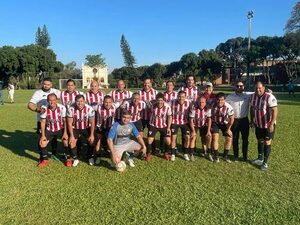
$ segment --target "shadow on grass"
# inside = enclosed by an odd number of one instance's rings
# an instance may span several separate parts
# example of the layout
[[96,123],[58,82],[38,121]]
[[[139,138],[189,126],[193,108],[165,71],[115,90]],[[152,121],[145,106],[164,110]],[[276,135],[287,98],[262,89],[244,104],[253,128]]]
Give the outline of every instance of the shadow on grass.
[[9,132],[4,130],[0,130],[0,146],[2,146],[17,155],[31,159],[35,161],[38,161],[39,157],[35,157],[32,155],[26,152],[26,150],[29,151],[33,152],[38,153],[37,146],[37,138],[35,133],[26,131],[16,130],[12,132]]

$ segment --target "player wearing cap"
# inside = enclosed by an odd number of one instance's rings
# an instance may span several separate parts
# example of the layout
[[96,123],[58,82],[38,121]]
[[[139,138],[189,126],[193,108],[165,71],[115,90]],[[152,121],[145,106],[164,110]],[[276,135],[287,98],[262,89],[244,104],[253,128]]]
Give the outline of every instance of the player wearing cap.
[[48,106],[42,106],[45,112],[40,115],[41,121],[41,135],[39,143],[41,151],[40,154],[40,161],[37,167],[45,167],[48,163],[48,155],[47,146],[49,142],[54,138],[58,138],[62,139],[65,150],[68,155],[68,139],[66,121],[65,116],[66,118],[66,108],[62,105],[57,103],[57,97],[54,93],[50,93],[47,97]]
[[69,144],[71,156],[73,159],[73,164],[70,158],[67,159],[66,165],[76,167],[79,163],[76,144],[79,138],[83,135],[88,141],[88,157],[91,158],[93,153],[94,138],[95,118],[95,112],[92,107],[86,104],[83,95],[77,95],[75,98],[75,105],[70,107],[67,112],[67,123],[69,135]]
[[193,149],[196,147],[196,139],[197,131],[199,130],[200,135],[201,139],[202,147],[204,151],[204,156],[205,156],[211,161],[213,161],[212,153],[211,148],[211,110],[207,105],[206,99],[204,96],[200,96],[197,100],[195,104],[192,106],[189,114],[189,118],[191,131],[191,137],[190,148]]
[[267,93],[264,83],[260,82],[257,82],[255,88],[255,93],[251,97],[250,101],[251,107],[250,111],[251,115],[250,120],[251,118],[251,124],[253,123],[255,126],[255,132],[257,140],[258,157],[253,163],[259,166],[263,170],[269,169],[267,164],[269,156],[271,152],[271,144],[274,137],[275,129],[275,125],[277,117],[278,111],[277,104],[277,100],[271,93]]
[[201,93],[201,97],[202,96],[206,98],[206,103],[208,107],[211,107],[216,101],[216,95],[217,94],[213,93],[213,84],[210,82],[206,82],[205,87],[205,89],[203,93]]
[[211,128],[212,136],[212,147],[214,154],[214,158],[215,162],[219,162],[218,152],[219,144],[219,130],[221,130],[225,139],[224,148],[223,158],[226,162],[230,163],[231,162],[228,157],[228,153],[231,146],[232,140],[232,135],[231,126],[233,125],[234,119],[234,113],[232,108],[231,105],[226,102],[225,101],[225,94],[221,92],[217,94],[216,99],[216,103],[212,106],[211,110],[212,122],[212,130]]

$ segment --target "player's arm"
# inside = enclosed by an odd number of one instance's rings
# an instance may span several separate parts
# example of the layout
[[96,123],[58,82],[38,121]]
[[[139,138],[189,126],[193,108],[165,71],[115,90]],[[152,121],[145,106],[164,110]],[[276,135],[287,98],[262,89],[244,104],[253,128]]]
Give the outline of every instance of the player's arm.
[[73,122],[74,118],[72,117],[67,117],[67,126],[70,137],[69,135],[69,143],[72,143],[70,142],[75,141],[73,130]]
[[90,144],[93,144],[94,140],[95,123],[95,118],[93,117],[94,118],[89,118],[90,128],[90,135],[89,140]]
[[190,116],[189,121],[189,125],[191,129],[191,137],[194,137],[196,135],[195,128],[195,118]]
[[252,127],[254,123],[254,110],[253,106],[250,106],[250,126]]
[[228,121],[226,133],[227,134],[231,137],[232,135],[231,127],[232,127],[234,120],[234,115],[230,115]]
[[43,113],[44,111],[45,110],[41,107],[37,107],[36,104],[35,104],[31,102],[30,102],[27,104],[27,108],[30,110],[34,112]]
[[67,127],[67,122],[65,117],[64,116],[63,121],[64,127],[62,139],[64,140],[68,140]]
[[170,135],[171,133],[171,129],[172,119],[172,115],[168,115],[167,120],[167,134]]
[[209,136],[207,137],[211,136],[211,131],[212,121],[211,117],[208,117],[207,120],[207,129],[208,127],[206,136]]
[[111,128],[108,134],[107,143],[109,149],[111,153],[111,158],[113,163],[116,164],[120,161],[120,157],[117,154],[114,148],[114,146],[113,141],[117,134],[117,127],[116,122]]
[[278,107],[274,107],[270,108],[272,109],[272,119],[268,128],[269,133],[270,132],[273,132],[274,130],[274,126],[277,118],[278,112]]

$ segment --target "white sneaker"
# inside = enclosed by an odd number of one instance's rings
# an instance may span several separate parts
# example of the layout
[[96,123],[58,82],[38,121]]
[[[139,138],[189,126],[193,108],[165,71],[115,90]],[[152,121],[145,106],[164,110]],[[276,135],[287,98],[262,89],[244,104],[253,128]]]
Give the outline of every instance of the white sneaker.
[[195,161],[194,155],[192,154],[190,154],[190,161]]
[[77,167],[79,163],[79,160],[77,159],[76,158],[73,162],[72,166],[75,167]]
[[97,157],[95,161],[95,164],[98,165],[100,164],[100,157]]
[[89,161],[89,165],[92,166],[95,164],[94,159],[95,158],[90,158]]
[[175,156],[176,155],[172,154],[170,159],[171,161],[175,161]]
[[184,154],[183,156],[186,161],[190,161],[190,159],[188,155],[189,154]]
[[208,158],[212,163],[214,161],[213,156],[210,154],[208,154]]
[[257,159],[255,160],[254,161],[253,159],[252,164],[259,166],[262,166],[263,162],[263,160]]
[[135,167],[135,166],[134,162],[132,158],[129,158],[127,162],[130,167]]

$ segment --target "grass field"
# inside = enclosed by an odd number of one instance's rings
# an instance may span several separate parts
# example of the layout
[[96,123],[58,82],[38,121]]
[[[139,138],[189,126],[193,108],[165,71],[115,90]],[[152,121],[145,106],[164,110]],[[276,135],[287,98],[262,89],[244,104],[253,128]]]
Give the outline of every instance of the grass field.
[[[36,122],[35,114],[26,109],[26,105],[34,91],[15,91],[16,104],[0,104],[0,224],[300,224],[300,156],[299,151],[300,97],[289,99],[286,94],[275,94],[279,100],[279,110],[278,123],[269,164],[270,170],[266,171],[261,171],[248,163],[242,162],[228,164],[222,161],[218,164],[211,163],[203,158],[197,157],[195,162],[187,162],[180,158],[173,162],[168,162],[155,156],[150,163],[144,161],[136,160],[136,167],[128,170],[124,173],[119,173],[112,170],[108,167],[109,160],[104,158],[100,166],[89,166],[83,160],[77,168],[66,168],[62,162],[51,160],[49,166],[42,168],[37,168],[38,154],[36,147],[37,137],[34,130]],[[249,158],[254,159],[257,155],[254,134],[251,130],[249,152]]]

